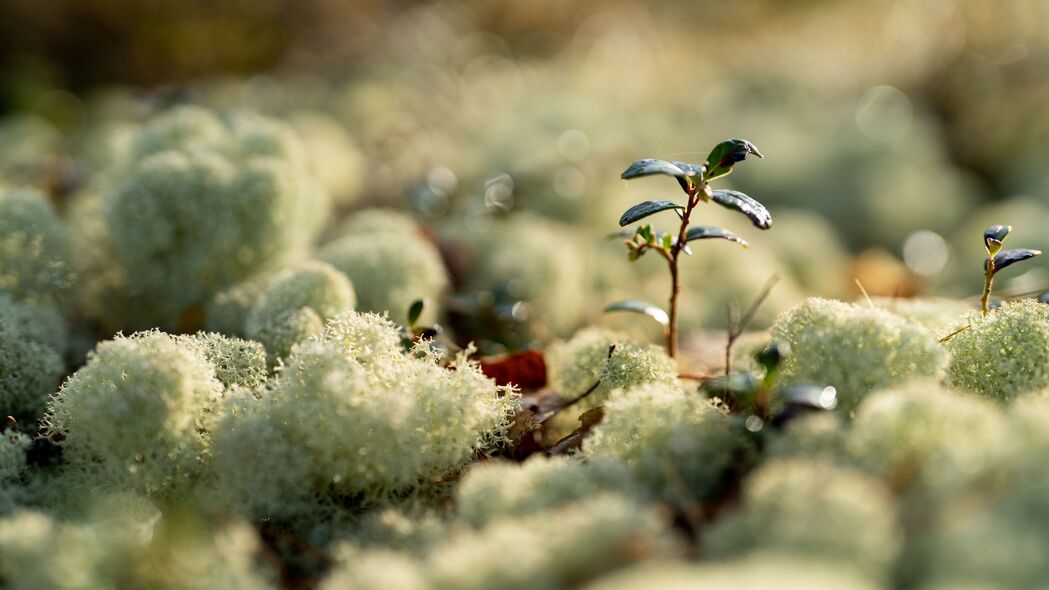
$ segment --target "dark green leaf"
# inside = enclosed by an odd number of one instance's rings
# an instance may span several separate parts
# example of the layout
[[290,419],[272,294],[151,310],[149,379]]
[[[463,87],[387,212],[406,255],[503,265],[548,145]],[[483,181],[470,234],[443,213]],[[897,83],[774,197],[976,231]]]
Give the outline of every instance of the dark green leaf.
[[413,302],[410,306],[407,317],[409,327],[414,327],[421,315],[423,311],[425,304],[424,300],[420,299]]
[[770,342],[759,352],[755,356],[758,363],[765,368],[766,374],[772,373],[779,367],[781,363],[790,353],[790,345],[785,341],[781,341],[775,340]]
[[727,208],[733,209],[742,213],[750,219],[755,227],[765,230],[771,228],[772,218],[767,209],[760,203],[742,192],[724,189],[712,190],[712,199],[719,204]]
[[711,151],[707,158],[705,165],[706,170],[703,174],[703,179],[708,182],[712,180],[729,174],[735,164],[745,159],[748,155],[753,154],[759,158],[763,158],[763,154],[750,142],[744,139],[736,138],[731,138],[720,143]]
[[[1029,259],[1042,254],[1040,250],[1026,249],[1012,249],[1002,251],[995,255],[994,260],[994,274],[1005,268],[1017,262]],[[986,269],[988,259],[985,259],[984,268]]]
[[656,159],[644,159],[633,162],[621,175],[621,178],[625,180],[656,174],[663,174],[678,177],[682,177],[686,176],[686,172],[674,164],[668,161]]
[[995,225],[985,229],[984,236],[985,247],[990,257],[996,255],[1000,250],[1004,240],[1011,230],[1011,226],[1005,225]]
[[658,212],[670,209],[684,209],[684,206],[665,200],[650,200],[635,205],[628,209],[620,218],[619,223],[621,227],[628,225]]
[[706,166],[677,161],[673,161],[672,163],[685,172],[687,176],[702,176],[706,170]]
[[656,159],[642,159],[634,162],[621,174],[621,178],[625,180],[657,174],[662,174],[675,177],[684,191],[688,193],[693,182],[692,178],[696,178],[703,173],[703,168],[681,162],[673,162]]
[[784,401],[789,405],[794,405],[808,407],[813,409],[832,410],[837,406],[838,402],[836,388],[830,386],[822,387],[807,385],[795,385],[783,390],[780,394]]
[[686,242],[703,239],[723,239],[733,241],[738,243],[745,248],[749,245],[747,242],[735,234],[722,228],[710,226],[694,226],[687,229],[686,238]]
[[662,325],[669,326],[669,316],[662,308],[646,302],[637,300],[629,300],[612,304],[605,308],[603,312],[625,311],[647,315]]

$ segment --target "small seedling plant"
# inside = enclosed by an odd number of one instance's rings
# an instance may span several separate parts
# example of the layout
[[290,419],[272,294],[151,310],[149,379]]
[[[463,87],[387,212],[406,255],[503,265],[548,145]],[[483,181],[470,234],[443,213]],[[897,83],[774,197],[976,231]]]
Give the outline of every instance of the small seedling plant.
[[987,256],[984,262],[984,287],[981,299],[981,312],[985,317],[989,312],[994,275],[1001,270],[1015,263],[1032,258],[1041,254],[1040,250],[1026,249],[1016,249],[1002,250],[1003,242],[1012,229],[1010,225],[993,225],[984,231],[984,244]]
[[771,226],[771,215],[761,203],[739,191],[723,189],[711,189],[710,182],[731,174],[735,164],[742,161],[752,154],[761,159],[763,155],[754,144],[744,139],[732,138],[717,144],[702,165],[656,159],[645,159],[634,162],[620,176],[625,180],[660,174],[674,177],[685,194],[684,204],[668,200],[648,200],[629,208],[619,219],[619,227],[625,227],[662,211],[675,210],[681,222],[675,232],[658,232],[649,224],[639,226],[632,232],[621,232],[614,235],[625,238],[629,260],[636,260],[649,251],[654,251],[667,262],[671,280],[671,291],[669,299],[669,313],[660,307],[646,302],[634,300],[615,303],[606,307],[605,311],[629,311],[648,315],[665,327],[667,352],[672,357],[676,357],[678,346],[678,313],[681,288],[680,261],[682,254],[691,255],[690,242],[706,239],[726,239],[747,247],[747,242],[732,232],[719,227],[691,225],[693,211],[700,203],[713,202],[746,215],[755,227],[767,231]]

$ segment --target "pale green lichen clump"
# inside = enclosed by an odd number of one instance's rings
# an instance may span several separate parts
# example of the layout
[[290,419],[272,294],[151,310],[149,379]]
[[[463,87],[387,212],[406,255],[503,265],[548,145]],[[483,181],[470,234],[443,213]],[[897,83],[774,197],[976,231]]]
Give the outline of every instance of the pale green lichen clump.
[[918,380],[873,394],[860,405],[845,442],[850,464],[879,476],[899,494],[905,520],[918,519],[922,522],[935,522],[937,512],[949,512],[951,507],[946,500],[975,484],[989,486],[986,491],[992,492],[997,472],[1007,468],[1004,458],[1010,447],[1010,425],[995,404],[975,396],[950,391],[932,380]]
[[941,374],[948,357],[938,342],[935,332],[881,309],[862,304],[850,304],[837,301],[813,298],[779,317],[770,329],[773,339],[788,343],[792,351],[779,372],[782,383],[804,383],[836,387],[841,410],[848,413],[872,390],[893,385],[917,377],[933,377]]
[[439,365],[436,358],[422,350],[403,352],[396,326],[378,315],[347,312],[330,322],[324,334],[295,346],[273,384],[265,391],[230,399],[213,440],[219,495],[228,505],[256,517],[279,518],[313,514],[337,504],[352,506],[371,503],[414,489],[431,478],[460,470],[479,452],[503,439],[518,400],[515,392],[497,386],[461,355],[450,370]]
[[350,235],[373,235],[379,238],[395,239],[399,236],[411,236],[418,237],[422,235],[420,226],[409,214],[393,209],[374,208],[353,212],[331,233],[335,237]]
[[13,510],[25,500],[25,494],[21,480],[27,469],[26,452],[31,440],[26,434],[9,429],[0,433],[0,516]]
[[228,389],[239,387],[252,389],[262,386],[267,378],[266,351],[260,343],[243,339],[228,337],[215,333],[199,333],[176,337],[179,343],[201,354],[211,365],[217,379]]
[[66,327],[61,317],[51,307],[39,307],[14,301],[9,296],[0,294],[0,415],[14,417],[24,422],[28,428],[44,408],[48,397],[57,387],[64,368],[63,358],[66,336]]
[[73,275],[68,232],[45,196],[35,190],[23,189],[0,189],[0,293],[6,293],[17,299],[45,303],[58,303],[63,300],[73,282]]
[[501,462],[485,462],[472,467],[462,479],[456,491],[457,515],[465,522],[476,527],[501,518],[527,515],[591,497],[607,491],[627,492],[629,496],[637,494],[630,470],[618,461],[596,460],[585,462],[561,456],[548,459],[537,457],[520,464]]
[[983,318],[972,313],[970,328],[955,335],[946,343],[951,355],[948,376],[953,385],[993,398],[1007,400],[1017,395],[1049,386],[1049,306],[1028,298],[1004,304]]
[[258,539],[248,527],[238,524],[225,526],[215,531],[206,531],[185,522],[141,523],[137,525],[127,518],[101,520],[91,517],[83,521],[61,522],[39,512],[22,511],[0,520],[0,578],[9,590],[79,590],[101,588],[150,588],[160,590],[205,590],[219,588],[234,590],[263,590],[275,587],[258,557]]
[[387,550],[365,550],[352,546],[341,546],[335,552],[336,564],[332,572],[320,583],[319,590],[431,590],[432,586],[426,578],[422,565],[416,560],[405,554]]
[[[323,590],[350,588],[364,590],[386,588],[423,588],[435,590],[480,590],[498,588],[511,590],[537,588],[571,588],[615,569],[656,556],[677,554],[680,548],[659,511],[617,494],[599,493],[587,498],[516,516],[496,516],[482,527],[456,527],[451,530],[442,543],[418,554],[400,553],[384,549],[363,549],[352,546],[338,550],[339,562],[321,586]],[[513,564],[492,557],[493,548],[513,547]]]
[[967,322],[969,312],[974,308],[964,301],[945,298],[899,298],[877,297],[872,299],[875,306],[891,312],[907,320],[931,329],[939,336],[943,336]]
[[653,494],[674,501],[676,487],[684,486],[684,492],[698,499],[707,499],[720,492],[728,470],[745,467],[751,461],[752,449],[743,428],[735,423],[725,410],[693,392],[687,392],[676,386],[656,384],[613,392],[605,405],[605,417],[593,430],[592,435],[583,444],[584,457],[621,460],[627,465],[641,484]]
[[[480,530],[465,530],[453,535],[427,557],[427,571],[434,588],[439,590],[504,588],[508,589],[555,588],[573,587],[608,571],[646,558],[675,552],[675,544],[658,512],[616,494],[605,493],[575,503],[523,517],[498,519]],[[514,547],[514,562],[510,565],[492,558],[491,550],[498,547]]]
[[191,481],[199,472],[206,452],[211,410],[223,394],[224,386],[199,345],[188,346],[178,338],[158,332],[145,332],[100,343],[84,367],[69,378],[52,400],[44,420],[47,434],[61,445],[68,478],[71,483],[118,490],[133,491],[150,495],[163,493]]
[[875,590],[884,586],[867,579],[860,573],[847,566],[772,554],[762,554],[738,560],[698,564],[682,562],[655,562],[644,564],[618,575],[610,576],[586,587],[587,590],[639,590],[650,588],[665,590],[725,589],[742,590]]
[[[164,114],[143,126],[131,140],[128,156],[101,181],[99,205],[94,209],[102,218],[94,224],[95,240],[105,244],[94,257],[109,255],[109,259],[86,264],[116,266],[110,284],[89,295],[98,298],[113,290],[151,310],[138,322],[152,321],[154,325],[173,325],[188,308],[206,303],[213,294],[253,275],[303,257],[323,222],[328,203],[327,194],[312,175],[305,151],[294,132],[282,124],[256,115],[240,114],[224,118],[198,108],[182,108]],[[118,324],[120,318],[102,318]]]
[[765,551],[856,566],[874,579],[883,579],[900,547],[902,536],[895,526],[895,508],[890,491],[877,479],[861,472],[819,461],[804,459],[773,460],[760,467],[744,481],[742,502],[738,509],[720,518],[704,538],[704,547],[715,557]]
[[993,490],[989,495],[974,495],[960,501],[961,506],[946,525],[919,536],[913,558],[908,560],[907,578],[917,578],[923,587],[958,587],[965,583],[990,587],[1022,590],[1040,586],[1049,574],[1049,564],[1041,557],[1049,548],[1049,497],[1045,492],[1049,483],[1044,467],[1044,456],[1049,447],[1049,398],[1039,395],[1020,398],[1006,411],[1011,423],[1009,434],[1015,444],[1008,458],[1008,474],[996,480]]
[[586,308],[588,279],[586,260],[580,255],[581,245],[573,243],[575,232],[571,227],[528,213],[511,216],[494,224],[477,237],[475,244],[476,265],[469,279],[470,286],[477,290],[506,290],[510,296],[529,304],[532,319],[555,335],[565,334],[578,327]]
[[441,257],[436,247],[420,235],[403,233],[391,234],[360,227],[323,247],[317,257],[330,264],[346,275],[352,283],[357,297],[357,306],[360,310],[378,313],[387,312],[392,321],[405,324],[408,310],[414,301],[424,299],[430,303],[424,310],[422,322],[436,321],[440,298],[449,287],[449,279]]
[[330,265],[322,262],[312,261],[277,273],[255,303],[246,320],[244,331],[247,337],[264,344],[272,363],[290,353],[292,346],[324,331],[325,322],[341,312],[352,310],[356,302],[353,286],[345,276]]
[[246,337],[246,326],[247,320],[255,304],[267,287],[273,273],[261,273],[238,283],[216,294],[205,306],[205,328],[210,331],[241,338]]
[[596,328],[586,328],[576,333],[570,340],[556,342],[550,347],[547,355],[550,385],[565,399],[573,399],[584,394],[600,381],[599,385],[578,404],[576,409],[581,411],[601,405],[614,389],[627,389],[644,384],[674,384],[677,378],[677,368],[675,363],[659,346],[640,343],[631,340],[624,334]]

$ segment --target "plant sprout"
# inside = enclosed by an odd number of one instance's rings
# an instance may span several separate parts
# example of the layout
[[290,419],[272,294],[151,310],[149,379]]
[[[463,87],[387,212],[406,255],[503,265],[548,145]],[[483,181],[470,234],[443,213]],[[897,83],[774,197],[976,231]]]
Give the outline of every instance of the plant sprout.
[[989,313],[989,303],[994,275],[999,271],[1015,263],[1040,255],[1042,251],[1030,249],[1018,249],[1002,250],[1002,246],[1005,239],[1013,227],[1006,225],[994,225],[986,229],[984,233],[984,244],[987,254],[984,264],[985,276],[985,281],[983,293],[981,297],[981,309],[984,316]]
[[629,258],[634,261],[652,249],[667,261],[671,276],[671,293],[669,299],[669,313],[657,306],[641,301],[625,301],[609,305],[604,311],[628,311],[645,314],[655,319],[666,328],[667,350],[671,358],[677,354],[679,297],[681,290],[679,264],[681,253],[692,255],[688,242],[704,239],[724,239],[736,242],[745,248],[748,242],[729,231],[719,227],[703,226],[689,226],[693,210],[699,203],[711,201],[746,215],[756,227],[763,230],[771,228],[771,215],[762,204],[740,192],[726,189],[712,190],[708,183],[731,173],[734,165],[752,154],[762,159],[763,155],[751,142],[733,137],[716,145],[702,165],[654,159],[646,159],[633,162],[621,176],[624,180],[659,174],[675,177],[687,197],[684,205],[665,200],[651,200],[640,203],[628,209],[619,220],[620,227],[624,227],[661,211],[674,210],[680,218],[680,225],[676,233],[657,232],[648,224],[638,227],[633,233],[623,232],[615,235],[625,238]]

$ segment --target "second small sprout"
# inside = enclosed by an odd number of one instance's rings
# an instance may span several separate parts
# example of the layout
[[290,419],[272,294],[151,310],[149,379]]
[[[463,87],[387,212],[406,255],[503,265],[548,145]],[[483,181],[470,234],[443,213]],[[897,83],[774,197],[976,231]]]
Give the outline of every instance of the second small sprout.
[[986,229],[984,233],[984,244],[987,255],[984,263],[985,277],[984,289],[981,298],[981,311],[985,317],[989,311],[989,302],[992,289],[994,275],[999,271],[1012,264],[1040,255],[1042,251],[1030,249],[1018,249],[1002,250],[1003,241],[1011,231],[1012,227],[1007,225],[994,225]]

